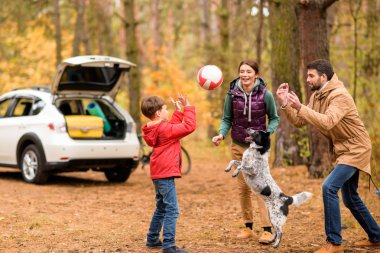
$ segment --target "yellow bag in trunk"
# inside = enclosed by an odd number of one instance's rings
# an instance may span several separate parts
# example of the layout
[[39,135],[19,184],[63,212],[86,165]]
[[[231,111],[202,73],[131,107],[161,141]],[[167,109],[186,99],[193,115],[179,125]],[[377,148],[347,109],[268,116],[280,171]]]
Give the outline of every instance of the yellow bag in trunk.
[[103,131],[104,125],[103,120],[101,117],[85,115],[67,115],[65,117],[69,135],[73,138],[101,138],[103,135]]

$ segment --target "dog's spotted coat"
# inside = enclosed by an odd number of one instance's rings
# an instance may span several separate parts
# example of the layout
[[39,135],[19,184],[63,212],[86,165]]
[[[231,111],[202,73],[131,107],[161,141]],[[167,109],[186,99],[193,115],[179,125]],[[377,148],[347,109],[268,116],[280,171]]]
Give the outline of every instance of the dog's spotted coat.
[[269,133],[248,129],[247,133],[251,136],[247,138],[251,143],[250,146],[243,154],[242,161],[232,160],[224,171],[229,172],[234,165],[238,166],[231,176],[236,177],[240,171],[242,171],[247,184],[251,187],[254,192],[264,199],[274,231],[271,242],[275,241],[273,247],[278,247],[282,237],[282,226],[286,221],[290,205],[300,205],[310,198],[312,194],[308,192],[303,192],[292,196],[288,196],[283,193],[270,174],[268,161],[270,144]]

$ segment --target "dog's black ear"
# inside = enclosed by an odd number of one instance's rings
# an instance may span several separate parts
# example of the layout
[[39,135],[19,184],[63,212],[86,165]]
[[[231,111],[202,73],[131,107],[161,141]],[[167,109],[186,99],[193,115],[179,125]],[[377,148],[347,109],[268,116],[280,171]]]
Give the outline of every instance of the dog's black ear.
[[260,131],[261,139],[261,144],[262,148],[260,149],[259,150],[260,153],[263,154],[269,150],[270,148],[270,132],[262,131]]

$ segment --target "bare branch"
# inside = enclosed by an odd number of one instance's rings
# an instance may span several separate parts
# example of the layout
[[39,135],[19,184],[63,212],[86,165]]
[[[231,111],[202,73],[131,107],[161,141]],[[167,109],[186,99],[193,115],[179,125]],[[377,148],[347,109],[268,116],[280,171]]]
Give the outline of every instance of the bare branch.
[[339,0],[325,0],[322,4],[322,9],[321,7],[322,12],[326,11],[331,5],[337,1]]
[[122,21],[124,25],[128,25],[128,23],[124,17],[117,12],[119,11],[114,10],[113,13],[115,15]]

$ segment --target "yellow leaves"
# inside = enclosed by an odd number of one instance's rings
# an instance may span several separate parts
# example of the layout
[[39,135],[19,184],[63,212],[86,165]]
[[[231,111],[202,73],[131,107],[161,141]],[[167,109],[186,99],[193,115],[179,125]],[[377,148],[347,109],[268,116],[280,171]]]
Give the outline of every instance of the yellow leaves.
[[153,71],[151,74],[152,82],[154,82],[155,83],[164,81],[164,76],[162,72],[160,71]]
[[[15,52],[10,52],[11,55],[14,54],[9,61],[0,61],[0,68],[2,73],[0,76],[0,83],[5,85],[3,92],[19,87],[33,85],[50,85],[56,71],[55,46],[54,40],[49,40],[45,38],[45,27],[36,26],[31,23],[25,34],[21,35],[14,33],[8,33],[6,43],[12,43]],[[1,33],[6,32],[15,25],[10,24],[9,26],[2,26],[0,32]]]

